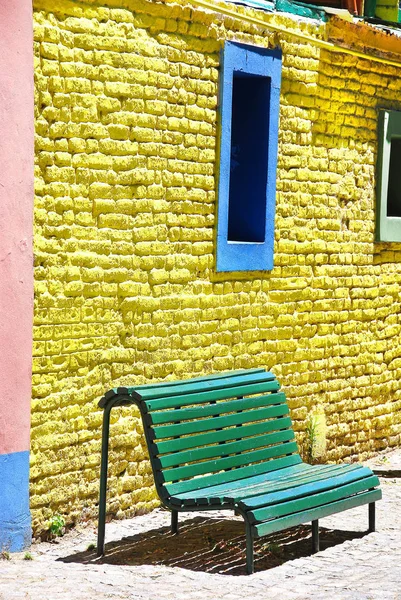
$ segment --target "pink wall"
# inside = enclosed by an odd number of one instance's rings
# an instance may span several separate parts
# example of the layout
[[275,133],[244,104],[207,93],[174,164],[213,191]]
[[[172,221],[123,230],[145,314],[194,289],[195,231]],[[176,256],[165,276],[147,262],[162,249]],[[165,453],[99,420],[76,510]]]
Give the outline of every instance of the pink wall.
[[33,41],[32,0],[0,0],[0,455],[29,450],[32,343],[33,285],[32,217],[33,209]]

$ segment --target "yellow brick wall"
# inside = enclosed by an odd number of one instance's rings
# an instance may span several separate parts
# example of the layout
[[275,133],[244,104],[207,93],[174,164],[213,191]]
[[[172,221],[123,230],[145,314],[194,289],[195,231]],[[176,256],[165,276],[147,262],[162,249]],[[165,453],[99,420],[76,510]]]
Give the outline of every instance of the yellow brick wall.
[[[35,306],[32,436],[31,506],[37,531],[53,513],[65,513],[70,521],[94,515],[98,491],[99,459],[102,414],[96,403],[106,389],[119,384],[134,384],[253,366],[272,368],[285,387],[301,443],[308,415],[317,407],[325,412],[327,423],[327,460],[351,459],[400,442],[401,371],[400,322],[401,245],[373,244],[377,107],[401,108],[400,69],[318,49],[285,35],[262,33],[253,26],[185,7],[135,0],[104,3],[34,0],[36,101]],[[273,272],[216,275],[214,268],[216,135],[219,51],[226,38],[266,46],[280,45],[283,50],[275,256]],[[157,505],[137,412],[114,413],[111,444],[110,511],[120,516],[142,511]],[[277,15],[273,21],[310,34],[325,34],[325,26]]]

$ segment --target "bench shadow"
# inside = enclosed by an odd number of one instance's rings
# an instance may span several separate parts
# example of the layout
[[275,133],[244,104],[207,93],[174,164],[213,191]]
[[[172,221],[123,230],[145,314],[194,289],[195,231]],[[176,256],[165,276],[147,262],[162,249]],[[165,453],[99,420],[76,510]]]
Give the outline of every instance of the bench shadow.
[[[65,563],[108,564],[132,566],[151,565],[162,565],[170,567],[178,567],[194,571],[235,575],[245,575],[245,538],[243,519],[210,518],[196,517],[180,522],[179,536],[171,534],[169,526],[144,532],[107,544],[105,557],[97,558],[95,549],[81,552],[57,559]],[[303,525],[263,537],[255,542],[255,571],[263,571],[273,568],[291,560],[311,555],[311,525]],[[366,532],[354,532],[328,529],[320,527],[320,546],[321,550],[364,536]]]

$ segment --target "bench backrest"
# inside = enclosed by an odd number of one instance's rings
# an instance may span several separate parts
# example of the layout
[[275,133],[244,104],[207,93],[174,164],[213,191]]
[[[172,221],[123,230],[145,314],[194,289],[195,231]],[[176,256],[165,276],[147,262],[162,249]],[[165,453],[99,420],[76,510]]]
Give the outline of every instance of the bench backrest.
[[162,500],[188,492],[264,473],[301,462],[284,393],[279,390],[280,386],[274,375],[261,369],[253,369],[164,384],[157,384],[126,389],[140,408],[157,489]]

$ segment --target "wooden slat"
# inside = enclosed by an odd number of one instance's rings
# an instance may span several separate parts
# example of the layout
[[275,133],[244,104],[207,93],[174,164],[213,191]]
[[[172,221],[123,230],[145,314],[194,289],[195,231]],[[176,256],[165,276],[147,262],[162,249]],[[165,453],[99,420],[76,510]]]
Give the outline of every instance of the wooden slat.
[[[262,367],[258,368],[246,369],[233,371],[223,372],[191,378],[192,379],[165,381],[154,383],[150,383],[137,386],[129,386],[124,388],[130,395],[135,391],[141,392],[146,389],[156,390],[164,388],[169,388],[186,384],[190,381],[193,382],[201,382],[213,380],[225,379],[231,377],[235,377],[239,375],[252,375],[258,373],[264,373],[267,371]],[[119,388],[114,388],[115,393]]]
[[266,419],[270,419],[283,416],[289,413],[288,407],[285,403],[265,408],[222,416],[170,425],[165,425],[154,427],[152,431],[155,439],[166,438],[219,429],[220,428],[229,427],[246,423],[260,421]]
[[222,483],[238,480],[289,466],[295,465],[302,462],[298,454],[294,454],[281,458],[275,459],[265,462],[215,474],[196,478],[176,483],[168,484],[165,487],[169,495],[175,495],[189,491],[208,487]]
[[189,501],[203,497],[222,497],[231,490],[237,490],[244,487],[261,485],[265,485],[272,482],[292,475],[296,476],[304,473],[309,465],[304,465],[306,464],[301,462],[294,465],[285,466],[279,469],[255,475],[251,475],[238,481],[224,482],[206,487],[197,489],[192,491],[182,492],[180,496],[184,502]]
[[161,471],[160,475],[162,482],[168,482],[175,481],[189,477],[193,477],[237,467],[242,467],[260,461],[264,461],[297,452],[298,448],[296,442],[289,442],[236,455],[192,464]]
[[251,523],[262,522],[274,518],[280,517],[327,504],[353,496],[361,492],[372,489],[378,485],[378,480],[376,476],[371,476],[343,485],[318,493],[314,493],[301,498],[280,502],[276,504],[250,511],[248,517]]
[[226,441],[253,436],[279,430],[290,428],[292,424],[290,417],[285,417],[267,421],[263,421],[248,425],[242,425],[240,431],[235,428],[226,429],[184,437],[178,439],[162,441],[158,441],[155,445],[158,454],[166,454],[171,452],[175,452]]
[[[239,502],[239,507],[245,510],[256,509],[260,507],[264,507],[281,502],[292,500],[316,493],[321,492],[362,479],[371,478],[372,474],[370,468],[360,468],[344,472],[338,475],[331,475],[330,472],[318,478],[310,476],[310,482],[298,484],[298,481],[288,483],[280,485],[279,483],[273,492],[252,497]],[[376,487],[380,481],[376,478],[377,483],[370,487]]]
[[159,462],[162,468],[166,468],[185,464],[186,463],[209,458],[218,457],[261,447],[293,440],[295,436],[292,430],[286,430],[264,435],[260,435],[256,437],[250,437],[243,439],[211,446],[202,447],[166,455],[159,457]]
[[189,380],[185,383],[175,386],[166,386],[155,389],[151,389],[147,386],[140,390],[133,390],[132,395],[135,399],[149,402],[156,399],[160,402],[161,399],[179,395],[190,397],[192,394],[196,394],[208,391],[218,390],[255,384],[261,384],[269,382],[277,381],[274,375],[269,372],[258,372],[256,373],[246,374],[242,375],[216,379],[210,379],[199,382]]
[[316,482],[326,480],[333,477],[356,471],[360,468],[358,465],[321,465],[319,470],[318,465],[312,466],[307,470],[303,470],[301,474],[290,475],[283,477],[276,481],[268,482],[263,486],[258,485],[252,486],[241,487],[237,490],[228,493],[224,498],[225,501],[238,502],[240,506],[248,507],[248,503],[253,502],[250,506],[258,506],[258,499],[264,495],[298,487],[310,483],[313,485]]
[[[112,406],[121,406],[131,404],[136,401],[132,396],[134,390],[140,394],[141,390],[150,389],[154,390],[168,388],[185,384],[187,384],[189,380],[177,380],[160,382],[152,384],[150,383],[137,386],[120,387],[107,391],[99,402],[98,406],[101,408],[105,408],[109,400],[119,394],[120,398]],[[267,371],[263,368],[255,368],[251,369],[247,369],[220,373],[192,378],[190,382],[201,382],[213,380],[225,379],[229,377],[235,377],[239,375],[250,375],[258,373],[264,373]]]
[[255,537],[260,537],[294,526],[314,520],[368,503],[375,502],[381,499],[382,495],[381,490],[374,490],[372,491],[364,492],[350,498],[341,500],[319,507],[295,513],[294,514],[279,518],[253,526],[252,530]]
[[204,418],[210,416],[221,415],[226,413],[252,409],[282,403],[286,400],[284,393],[280,392],[266,395],[235,399],[236,400],[226,401],[183,409],[173,409],[149,413],[150,420],[152,424],[156,425],[181,421]]
[[[217,486],[212,489],[200,490],[200,492],[191,492],[182,495],[182,502],[186,505],[192,505],[197,503],[208,504],[216,504],[227,503],[233,505],[248,497],[252,497],[275,491],[279,489],[286,489],[316,480],[329,477],[333,474],[343,473],[347,467],[352,467],[349,465],[319,465],[311,466],[303,463],[294,467],[286,468],[254,478],[247,479],[246,481],[234,482]],[[205,492],[204,496],[201,492]]]
[[294,466],[284,468],[271,472],[236,482],[225,483],[208,488],[181,494],[181,497],[184,504],[188,504],[202,500],[207,498],[220,503],[223,501],[232,504],[243,497],[259,495],[270,491],[274,491],[280,486],[289,484],[291,486],[295,485],[298,481],[309,482],[311,477],[317,478],[321,476],[328,477],[327,473],[333,468],[337,469],[336,473],[344,470],[345,467],[352,467],[349,465],[317,465],[313,466],[301,463]]
[[241,386],[235,386],[206,391],[201,391],[194,394],[181,394],[172,396],[165,398],[142,402],[141,406],[145,412],[152,412],[154,415],[155,411],[183,407],[190,405],[200,404],[233,398],[259,394],[263,394],[267,392],[276,392],[280,387],[278,382],[275,380],[259,383],[251,383]]

